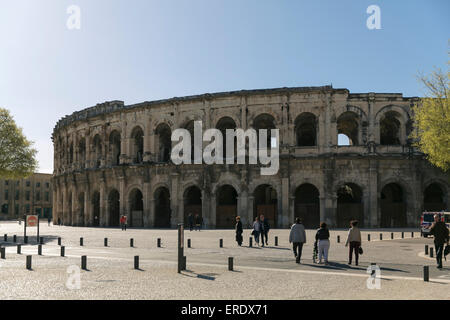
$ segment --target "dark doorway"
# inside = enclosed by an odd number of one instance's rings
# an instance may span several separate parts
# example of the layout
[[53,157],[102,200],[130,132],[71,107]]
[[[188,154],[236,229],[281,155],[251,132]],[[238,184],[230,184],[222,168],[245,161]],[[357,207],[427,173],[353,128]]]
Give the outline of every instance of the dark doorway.
[[277,225],[277,193],[275,189],[271,186],[266,184],[264,184],[257,187],[254,192],[254,217],[264,215],[265,219],[269,219],[269,223],[274,229]]
[[139,189],[135,188],[130,192],[129,199],[131,219],[129,219],[130,225],[130,226],[135,227],[143,227],[143,195],[141,191]]
[[171,218],[170,197],[170,193],[168,189],[164,187],[161,187],[156,190],[154,194],[155,204],[155,227],[160,228],[171,228]]
[[402,187],[395,183],[390,183],[383,188],[381,192],[380,206],[381,212],[380,226],[388,228],[403,227],[407,227],[406,210],[406,204],[404,200],[404,196]]
[[444,192],[443,192],[441,187],[436,183],[432,183],[425,189],[424,194],[424,210],[427,211],[437,212],[438,211],[446,210],[446,205],[444,197]]
[[93,193],[92,200],[92,223],[94,227],[99,226],[100,216],[100,193],[97,191]]
[[358,220],[360,227],[364,227],[363,214],[362,191],[360,187],[355,184],[351,183],[347,183],[338,188],[337,195],[337,228],[346,228],[350,227],[350,221],[354,220]]
[[114,189],[109,193],[108,201],[109,207],[109,226],[114,227],[118,227],[120,223],[120,195],[118,191]]
[[235,189],[230,185],[223,185],[217,190],[216,199],[217,204],[216,209],[216,228],[232,229],[235,225],[237,213],[237,193]]
[[296,188],[295,194],[295,217],[300,217],[302,220],[305,228],[314,229],[319,227],[320,221],[320,211],[319,192],[315,186],[311,184],[307,183]]
[[202,216],[202,202],[201,191],[198,187],[194,186],[190,186],[185,192],[184,197],[184,221],[186,225],[188,222],[187,216],[191,213],[194,218],[197,213],[201,218]]

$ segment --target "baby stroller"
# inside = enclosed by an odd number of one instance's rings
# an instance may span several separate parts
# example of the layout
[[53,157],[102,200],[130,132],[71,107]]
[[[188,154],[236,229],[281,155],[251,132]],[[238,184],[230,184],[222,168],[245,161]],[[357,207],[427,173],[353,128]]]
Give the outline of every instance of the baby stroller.
[[313,263],[316,263],[318,255],[318,248],[317,239],[314,243],[313,254]]

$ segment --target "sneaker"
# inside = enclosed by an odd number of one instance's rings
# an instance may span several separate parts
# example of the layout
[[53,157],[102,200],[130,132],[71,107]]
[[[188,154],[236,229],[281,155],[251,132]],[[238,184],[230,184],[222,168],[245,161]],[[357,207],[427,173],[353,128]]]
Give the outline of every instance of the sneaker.
[[442,265],[438,265],[437,267],[438,269],[442,269]]

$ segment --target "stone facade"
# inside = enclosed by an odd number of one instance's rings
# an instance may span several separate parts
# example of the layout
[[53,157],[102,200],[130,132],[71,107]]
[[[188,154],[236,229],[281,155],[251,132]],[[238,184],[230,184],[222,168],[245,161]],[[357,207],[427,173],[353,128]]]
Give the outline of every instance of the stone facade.
[[[352,94],[347,90],[325,86],[241,91],[200,95],[127,105],[120,101],[106,102],[75,113],[60,120],[53,131],[54,153],[53,197],[54,218],[67,225],[85,225],[116,226],[120,215],[127,215],[132,226],[153,227],[174,227],[185,220],[188,213],[201,215],[206,228],[234,227],[234,216],[240,215],[245,226],[249,224],[257,214],[266,214],[273,227],[288,227],[297,215],[302,217],[307,227],[316,227],[321,220],[333,227],[347,227],[349,219],[358,219],[364,227],[418,226],[421,210],[448,210],[449,176],[430,165],[412,145],[408,136],[412,129],[411,106],[419,102],[419,98],[407,98],[397,93],[374,93]],[[216,128],[222,130],[236,128],[278,128],[280,133],[280,170],[276,176],[261,176],[259,165],[175,165],[170,161],[171,133],[176,128],[192,129],[194,120],[203,120],[203,129]],[[349,145],[338,145],[338,134],[348,137]]]

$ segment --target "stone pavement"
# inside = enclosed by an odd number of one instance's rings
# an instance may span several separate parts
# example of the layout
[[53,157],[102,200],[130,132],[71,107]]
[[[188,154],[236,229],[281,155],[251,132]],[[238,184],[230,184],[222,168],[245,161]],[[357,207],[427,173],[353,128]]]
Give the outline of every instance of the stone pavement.
[[[307,230],[307,243],[303,248],[302,264],[296,264],[288,240],[289,229],[271,229],[268,247],[248,247],[249,230],[244,230],[244,246],[239,248],[234,240],[234,230],[219,230],[185,231],[185,239],[191,239],[192,248],[188,248],[185,241],[185,254],[187,258],[187,270],[177,274],[177,231],[165,229],[129,229],[125,231],[115,228],[89,228],[40,225],[40,235],[44,237],[43,256],[37,256],[36,228],[28,228],[27,233],[31,244],[22,246],[22,254],[16,254],[16,244],[12,242],[13,234],[17,235],[18,244],[23,242],[23,226],[13,222],[2,222],[0,228],[0,241],[6,249],[6,259],[0,259],[0,299],[437,299],[450,299],[450,263],[445,261],[443,270],[436,269],[434,260],[424,255],[424,244],[432,245],[432,239],[419,238],[420,232],[411,229],[395,230],[395,240],[390,240],[391,230],[363,230],[363,251],[359,266],[347,266],[346,230],[331,230],[330,266],[312,264],[312,253],[314,230]],[[81,271],[81,289],[70,289],[65,285],[69,278],[68,267],[72,265],[80,266],[80,255],[88,255],[87,271]],[[369,278],[366,267],[375,262],[381,269],[381,289],[368,289],[366,284]],[[25,256],[29,254],[33,255],[33,271],[25,269]],[[423,282],[423,265],[430,265],[430,282]],[[56,242],[58,237],[62,237],[62,243],[65,247],[66,257],[60,257],[60,249]],[[133,270],[133,258],[139,254],[141,270]],[[234,271],[227,271],[228,257],[234,257]],[[129,238],[134,238],[135,247],[130,249]],[[157,248],[157,238],[162,238],[162,248]],[[84,237],[84,247],[79,246],[79,237]],[[274,246],[274,236],[279,238],[279,246]],[[104,247],[103,240],[108,237],[108,247]],[[7,242],[3,242],[3,234],[8,234]],[[219,248],[219,239],[223,239],[223,248]],[[381,231],[385,240],[378,240]],[[415,237],[411,239],[411,231],[415,231]],[[371,235],[371,241],[367,242],[367,234]],[[401,240],[401,230],[406,238]],[[340,243],[336,242],[340,235]]]

